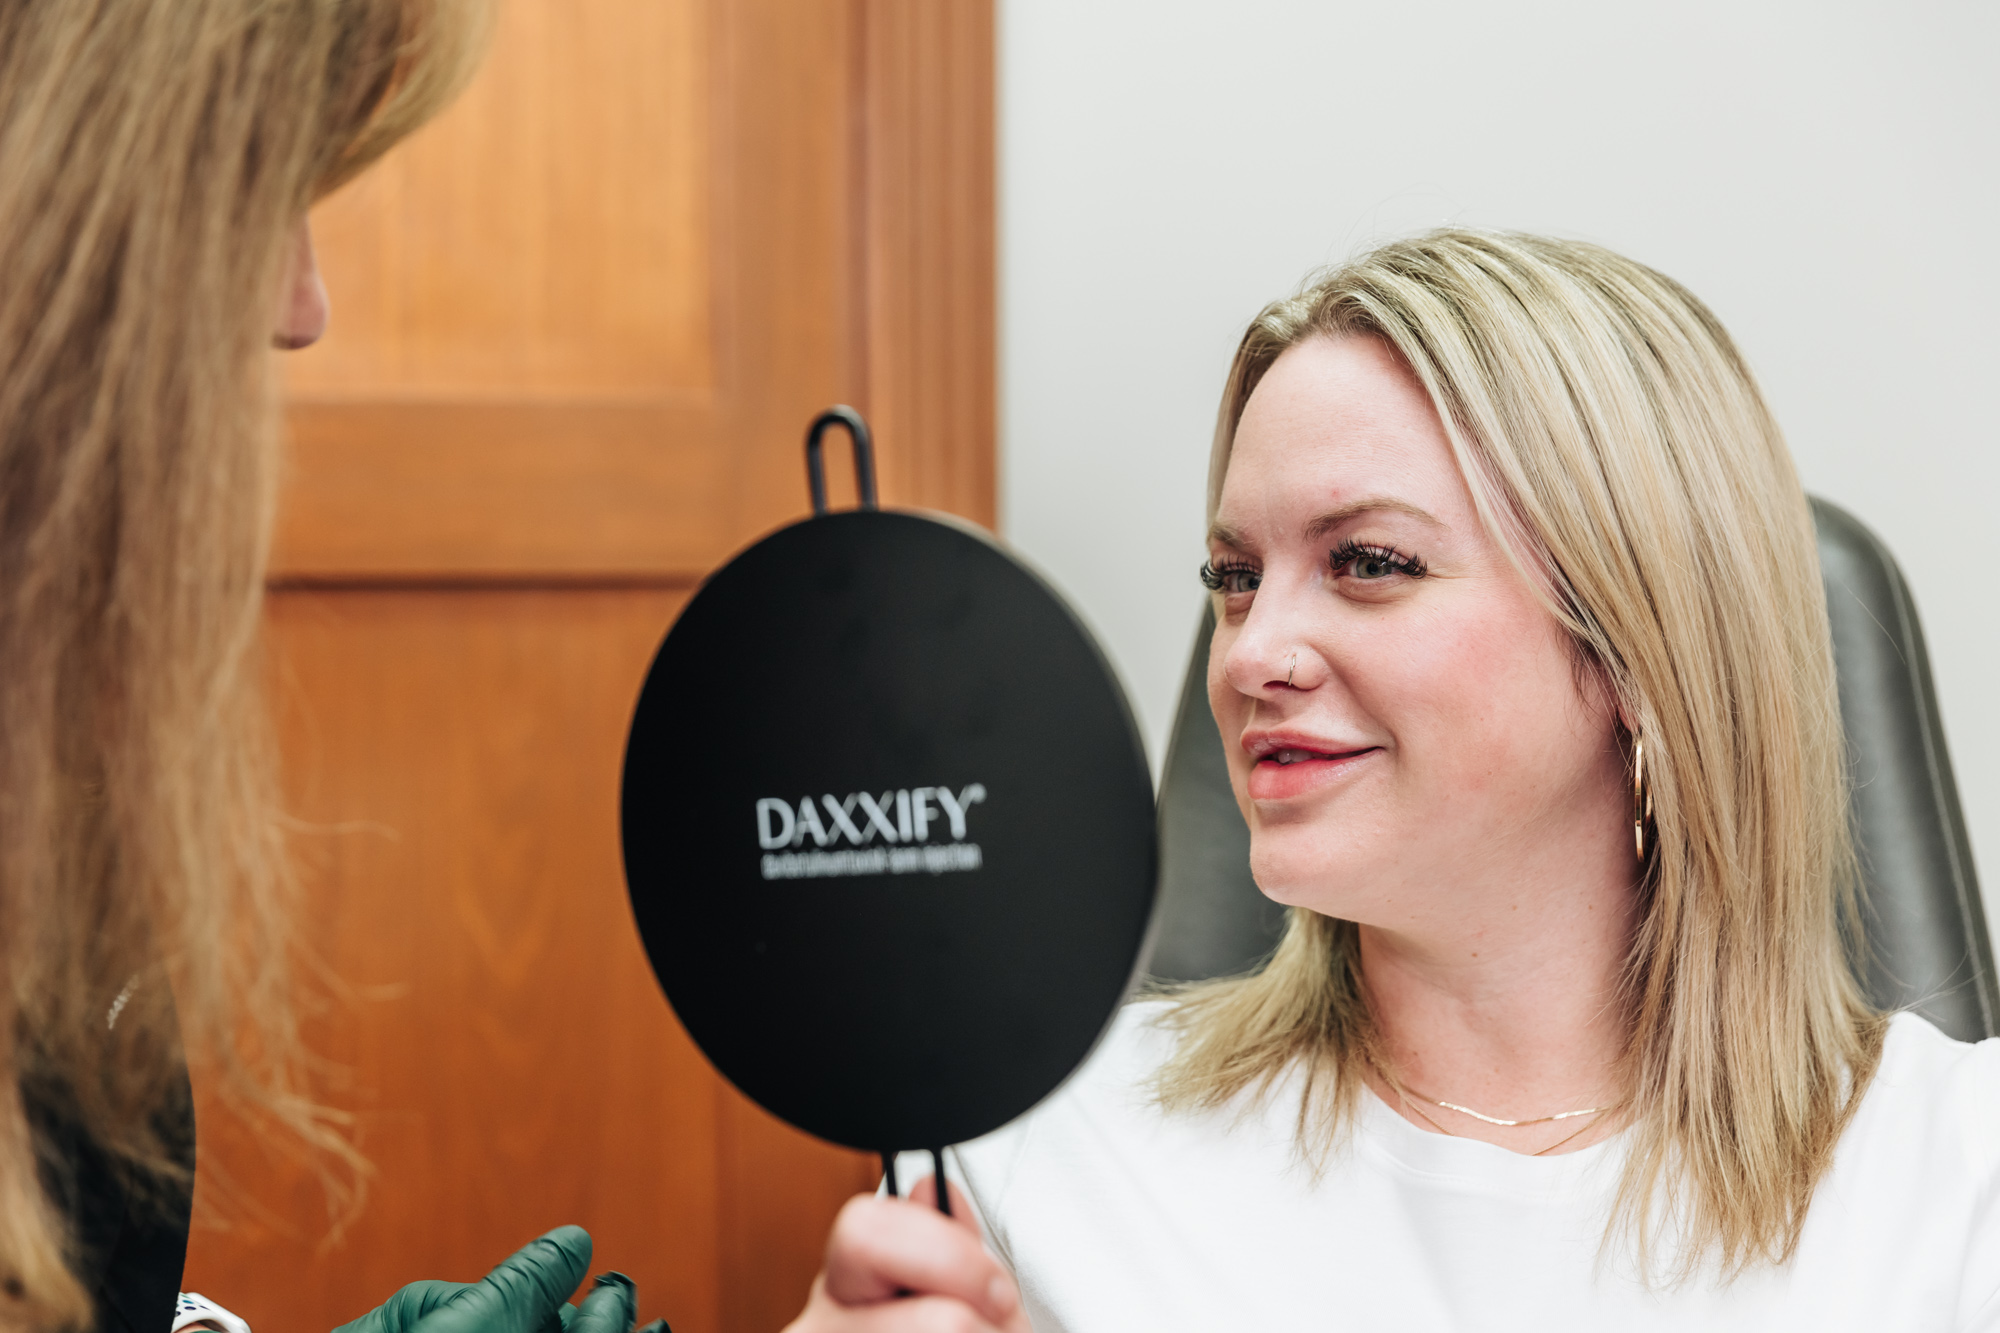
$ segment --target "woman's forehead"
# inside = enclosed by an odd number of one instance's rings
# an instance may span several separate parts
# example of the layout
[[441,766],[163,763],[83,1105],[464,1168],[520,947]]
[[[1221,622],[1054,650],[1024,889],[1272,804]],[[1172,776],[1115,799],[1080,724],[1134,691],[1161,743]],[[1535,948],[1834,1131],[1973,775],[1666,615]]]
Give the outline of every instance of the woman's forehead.
[[1332,520],[1371,511],[1448,525],[1473,514],[1471,498],[1442,427],[1422,387],[1379,338],[1311,339],[1290,349],[1273,364],[1253,394],[1238,425],[1218,507],[1217,524],[1230,531],[1281,524],[1307,538],[1319,536]]

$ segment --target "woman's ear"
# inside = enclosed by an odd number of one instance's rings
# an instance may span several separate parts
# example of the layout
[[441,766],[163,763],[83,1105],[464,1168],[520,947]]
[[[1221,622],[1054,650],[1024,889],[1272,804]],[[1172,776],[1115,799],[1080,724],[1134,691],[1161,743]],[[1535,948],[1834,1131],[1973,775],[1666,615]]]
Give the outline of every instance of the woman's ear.
[[1636,715],[1605,664],[1582,643],[1572,640],[1576,684],[1579,694],[1595,716],[1612,716],[1627,735],[1637,734]]

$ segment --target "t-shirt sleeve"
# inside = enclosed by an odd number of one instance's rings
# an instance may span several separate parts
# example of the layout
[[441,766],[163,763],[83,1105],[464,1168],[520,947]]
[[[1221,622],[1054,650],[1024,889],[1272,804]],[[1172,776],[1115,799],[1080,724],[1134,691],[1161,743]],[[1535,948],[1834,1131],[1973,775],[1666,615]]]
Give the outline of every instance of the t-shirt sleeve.
[[1959,1325],[1963,1333],[2000,1333],[2000,1208],[1995,1207],[1995,1192],[1989,1179],[1983,1206],[1968,1240],[1968,1251],[1963,1283],[1961,1307],[1972,1311]]
[[2000,1333],[2000,1038],[1980,1042],[1969,1059],[1968,1077],[1972,1085],[1967,1104],[1971,1120],[1966,1137],[1976,1155],[1971,1163],[1978,1185],[1972,1213],[1961,1286],[1959,1328],[1965,1333]]

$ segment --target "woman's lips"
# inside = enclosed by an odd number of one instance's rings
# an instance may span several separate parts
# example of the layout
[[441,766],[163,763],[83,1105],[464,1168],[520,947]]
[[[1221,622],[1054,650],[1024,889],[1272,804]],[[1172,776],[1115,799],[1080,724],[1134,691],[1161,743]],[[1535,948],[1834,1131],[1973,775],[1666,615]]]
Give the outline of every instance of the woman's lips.
[[1253,801],[1281,801],[1313,793],[1347,777],[1380,751],[1378,746],[1339,752],[1316,751],[1300,747],[1284,747],[1272,751],[1253,762],[1248,777],[1248,794]]

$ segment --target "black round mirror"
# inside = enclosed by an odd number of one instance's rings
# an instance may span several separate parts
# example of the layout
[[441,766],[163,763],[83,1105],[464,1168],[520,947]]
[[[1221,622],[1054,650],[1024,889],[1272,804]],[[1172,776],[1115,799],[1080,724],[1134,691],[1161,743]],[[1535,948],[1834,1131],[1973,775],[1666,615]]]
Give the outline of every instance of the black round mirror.
[[959,1143],[997,1128],[1043,1099],[1084,1059],[1112,1017],[1137,969],[1156,888],[1153,789],[1124,695],[1091,637],[1054,592],[984,535],[948,519],[866,509],[813,517],[763,538],[711,577],[691,600],[659,649],[637,706],[625,759],[621,822],[628,888],[639,929],[660,984],[689,1033],[729,1081],[776,1115],[835,1143],[879,1151]]

